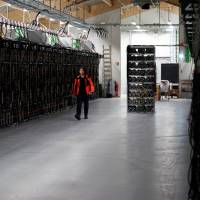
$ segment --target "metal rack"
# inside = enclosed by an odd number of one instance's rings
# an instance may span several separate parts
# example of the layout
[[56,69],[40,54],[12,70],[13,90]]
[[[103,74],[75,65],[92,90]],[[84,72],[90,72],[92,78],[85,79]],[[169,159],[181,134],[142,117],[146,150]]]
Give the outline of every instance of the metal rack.
[[45,27],[40,27],[32,24],[28,24],[21,22],[13,20],[8,19],[6,18],[0,17],[0,26],[4,26],[7,30],[7,27],[20,28],[26,36],[27,29],[28,30],[40,31],[48,34],[56,35],[57,36],[58,34],[56,30],[48,29],[43,28]]
[[99,81],[98,69],[100,58],[99,54],[58,47],[47,46],[29,42],[16,41],[0,39],[0,116],[0,127],[10,126],[15,123],[19,123],[39,116],[46,113],[50,113],[70,107],[74,105],[73,98],[71,94],[72,83],[77,74],[81,66],[85,67],[87,71],[91,76],[94,82],[96,90],[95,94],[91,98],[98,98],[98,79]]
[[156,79],[156,75],[155,52],[155,47],[153,46],[139,46],[129,45],[127,48],[127,80],[128,95],[127,93],[128,99],[128,112],[153,112],[155,107],[155,101]]
[[193,76],[192,89],[192,96],[191,111],[190,118],[189,139],[191,147],[191,151],[190,158],[191,160],[189,169],[188,180],[190,188],[188,194],[188,200],[200,200],[200,133],[200,122],[199,124],[200,118],[200,37],[199,33],[200,29],[200,0],[185,0],[181,1],[182,7],[182,14],[184,22],[187,41],[190,49],[191,54],[194,60],[195,68]]

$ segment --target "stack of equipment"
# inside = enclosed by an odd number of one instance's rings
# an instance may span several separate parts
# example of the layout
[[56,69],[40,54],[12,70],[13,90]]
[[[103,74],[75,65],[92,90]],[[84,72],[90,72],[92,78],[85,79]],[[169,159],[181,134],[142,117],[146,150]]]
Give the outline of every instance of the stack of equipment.
[[153,46],[137,46],[129,45],[127,48],[127,63],[128,95],[128,111],[131,112],[153,112],[155,107],[155,102],[156,80],[156,75],[155,52],[155,47]]
[[7,126],[37,117],[42,114],[54,112],[74,105],[71,91],[73,80],[77,75],[80,67],[85,67],[94,82],[96,91],[92,97],[93,98],[98,98],[98,69],[100,58],[99,54],[60,47],[55,47],[24,41],[15,41],[4,39],[0,39],[0,116],[0,127],[4,127]]

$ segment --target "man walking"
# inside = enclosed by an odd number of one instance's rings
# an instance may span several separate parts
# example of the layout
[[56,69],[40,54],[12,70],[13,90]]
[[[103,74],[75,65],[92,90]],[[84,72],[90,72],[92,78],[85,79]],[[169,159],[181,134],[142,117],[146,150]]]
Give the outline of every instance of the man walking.
[[81,113],[82,103],[84,103],[84,113],[85,119],[88,119],[89,100],[89,95],[94,92],[94,85],[91,79],[88,75],[86,75],[84,68],[80,68],[79,72],[80,74],[75,79],[73,87],[73,95],[76,96],[77,96],[77,107],[75,117],[78,120],[82,119],[81,118]]

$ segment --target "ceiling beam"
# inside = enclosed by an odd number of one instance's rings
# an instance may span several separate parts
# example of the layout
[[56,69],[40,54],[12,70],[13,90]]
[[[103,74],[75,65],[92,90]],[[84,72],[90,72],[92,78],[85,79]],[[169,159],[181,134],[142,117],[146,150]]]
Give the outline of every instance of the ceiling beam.
[[118,0],[118,2],[122,5],[120,6],[125,6],[125,4],[121,1],[123,0]]
[[[76,18],[80,20],[81,19],[83,20],[90,17],[98,15],[118,9],[122,7],[123,15],[122,13],[122,18],[125,18],[139,13],[140,9],[132,6],[133,0],[82,0],[76,0],[76,4],[74,11],[72,8],[71,13],[67,13],[67,14],[71,14],[73,17],[70,17],[71,21],[74,17]],[[160,0],[161,2],[161,9],[167,11],[169,6],[170,8],[170,12],[173,13],[177,14],[179,13],[179,9],[178,4],[179,6],[179,0]],[[64,7],[68,6],[70,7],[73,1],[69,0],[51,0],[51,5],[52,9],[54,9],[58,10],[62,12],[64,8]],[[50,2],[50,0],[44,0],[44,3],[49,6]],[[14,14],[11,13],[12,18],[14,18]],[[0,5],[4,3],[0,0]],[[17,18],[22,18],[16,14]],[[67,21],[65,20],[63,16],[63,21]],[[94,4],[89,2],[95,2]],[[126,9],[125,5],[126,6],[129,5]],[[9,3],[9,0],[5,0],[8,1]]]
[[102,0],[104,3],[110,7],[112,7],[113,3],[112,4],[112,0]]
[[180,7],[181,5],[179,0],[160,0],[162,1],[170,4],[176,6]]
[[106,5],[106,4],[102,2],[102,3],[91,5],[91,11],[89,16],[86,17],[88,17],[100,15],[104,13],[109,12],[114,10],[119,9],[122,7],[122,2],[124,5],[128,5],[132,3],[134,1],[130,0],[123,0],[117,1],[119,0],[114,0],[112,1],[113,5],[111,7]]

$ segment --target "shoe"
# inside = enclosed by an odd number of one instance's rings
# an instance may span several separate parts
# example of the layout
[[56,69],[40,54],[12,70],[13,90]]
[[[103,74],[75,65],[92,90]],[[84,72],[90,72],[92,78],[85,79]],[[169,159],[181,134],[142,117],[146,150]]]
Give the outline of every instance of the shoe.
[[82,120],[79,118],[81,117],[76,114],[75,117],[77,120]]
[[88,116],[85,116],[85,119],[88,119]]

